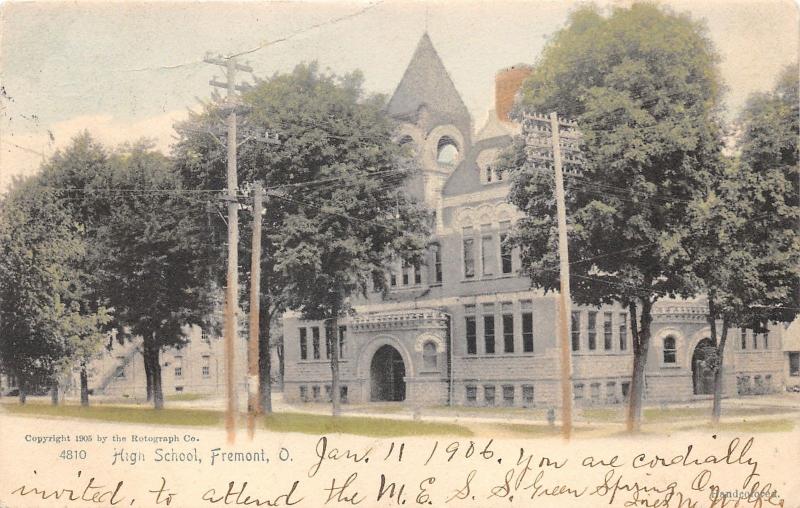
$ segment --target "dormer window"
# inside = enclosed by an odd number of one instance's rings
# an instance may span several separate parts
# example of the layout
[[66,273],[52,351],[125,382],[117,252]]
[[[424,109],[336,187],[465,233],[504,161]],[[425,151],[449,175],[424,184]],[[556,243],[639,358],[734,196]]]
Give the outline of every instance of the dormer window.
[[454,165],[458,156],[458,148],[454,140],[448,136],[444,136],[438,141],[437,152],[437,163],[445,165]]

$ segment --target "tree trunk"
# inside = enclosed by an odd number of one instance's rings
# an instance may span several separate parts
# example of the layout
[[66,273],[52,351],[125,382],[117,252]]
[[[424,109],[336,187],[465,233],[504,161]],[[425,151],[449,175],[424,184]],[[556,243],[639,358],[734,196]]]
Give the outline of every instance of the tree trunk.
[[268,414],[272,414],[271,393],[271,368],[270,337],[271,315],[269,306],[264,305],[263,313],[259,333],[259,388],[261,400],[260,403],[262,413]]
[[18,382],[19,388],[18,386],[19,393],[18,391],[19,403],[22,405],[26,404],[27,397],[27,393],[25,383],[21,376],[17,375]]
[[729,327],[727,318],[723,319],[721,338],[717,349],[718,363],[714,379],[714,394],[712,410],[712,422],[715,424],[719,423],[721,414],[721,403],[723,387],[723,381],[724,353]]
[[331,391],[332,407],[332,414],[334,417],[339,416],[341,411],[340,404],[339,381],[339,338],[338,315],[338,309],[330,321],[331,331],[331,355],[330,362],[332,377]]
[[280,388],[282,392],[284,389],[284,365],[285,367],[284,358],[284,348],[283,339],[281,338],[280,342],[276,346],[276,353],[278,357],[279,365],[279,371],[278,376]]
[[58,406],[59,402],[59,385],[57,380],[54,380],[51,385],[50,396],[51,394],[51,404],[54,406]]
[[80,379],[80,396],[81,406],[85,407],[89,406],[88,375],[86,362],[85,360],[81,362]]
[[152,399],[154,408],[158,410],[163,409],[164,403],[162,384],[160,358],[160,349],[155,343],[155,333],[152,333],[150,341],[145,341],[144,350],[145,348],[145,363],[150,365],[150,374],[152,390]]
[[644,396],[645,370],[649,348],[652,318],[652,302],[646,297],[641,300],[642,313],[637,327],[636,303],[629,303],[629,309],[633,339],[633,370],[629,395],[629,402],[626,426],[628,432],[639,432],[641,428],[642,407]]
[[152,401],[153,397],[153,389],[152,368],[147,347],[143,347],[143,359],[145,375],[146,383],[146,401],[148,402]]

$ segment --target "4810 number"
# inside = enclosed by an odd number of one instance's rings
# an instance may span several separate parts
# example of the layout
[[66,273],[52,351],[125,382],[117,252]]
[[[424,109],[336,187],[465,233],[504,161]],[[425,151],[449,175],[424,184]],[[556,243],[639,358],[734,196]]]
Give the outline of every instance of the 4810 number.
[[87,458],[87,454],[86,450],[80,449],[73,450],[63,450],[59,453],[59,457],[63,460],[83,460]]

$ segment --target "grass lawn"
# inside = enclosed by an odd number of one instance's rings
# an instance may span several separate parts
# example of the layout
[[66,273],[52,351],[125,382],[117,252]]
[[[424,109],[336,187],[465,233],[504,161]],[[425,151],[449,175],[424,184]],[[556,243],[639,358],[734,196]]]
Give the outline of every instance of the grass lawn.
[[172,409],[168,408],[157,411],[149,407],[132,407],[105,405],[97,405],[86,407],[78,405],[63,405],[55,406],[45,403],[33,403],[29,402],[24,405],[4,403],[2,408],[13,415],[76,418],[110,422],[137,423],[159,425],[214,426],[223,424],[223,413],[211,410],[183,409]]
[[[466,427],[456,424],[362,417],[342,416],[335,418],[330,416],[298,413],[278,413],[261,418],[262,427],[277,432],[296,432],[310,434],[342,433],[378,437],[439,435],[471,436],[472,432]],[[34,417],[78,418],[98,421],[157,425],[200,426],[222,426],[224,421],[224,413],[220,411],[195,409],[169,408],[157,411],[148,407],[131,407],[104,405],[85,407],[77,405],[63,405],[55,406],[45,403],[30,402],[24,405],[13,403],[3,403],[2,408],[10,414]],[[246,419],[243,414],[239,422],[244,423]]]
[[472,432],[467,428],[461,425],[445,423],[365,417],[341,416],[334,418],[330,416],[298,413],[276,413],[262,418],[263,426],[267,429],[278,432],[295,432],[313,434],[342,433],[376,437],[442,435],[471,436]]
[[170,401],[194,401],[207,399],[209,397],[205,394],[189,393],[180,393],[176,394],[165,395],[165,400]]
[[795,421],[788,419],[773,419],[769,420],[759,420],[735,422],[722,422],[716,425],[709,423],[698,425],[680,427],[680,430],[702,430],[726,432],[759,433],[757,432],[788,432],[792,431],[795,425]]

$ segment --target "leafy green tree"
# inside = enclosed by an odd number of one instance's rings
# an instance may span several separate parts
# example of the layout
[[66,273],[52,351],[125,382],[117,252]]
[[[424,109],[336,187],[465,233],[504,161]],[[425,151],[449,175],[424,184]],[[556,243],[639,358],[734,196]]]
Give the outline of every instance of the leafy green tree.
[[103,254],[97,266],[104,299],[114,311],[115,318],[131,335],[143,337],[145,370],[152,387],[154,408],[163,408],[160,357],[161,349],[184,345],[183,327],[190,324],[200,324],[213,312],[214,292],[210,286],[202,253],[209,240],[209,234],[202,226],[206,202],[203,195],[185,190],[169,159],[142,143],[118,149],[109,159],[110,177],[108,185],[114,202],[98,231],[98,248]]
[[[394,140],[395,124],[385,115],[383,97],[364,95],[359,72],[339,77],[319,72],[316,64],[298,65],[293,72],[258,82],[242,99],[249,112],[242,123],[238,165],[240,182],[263,182],[268,190],[262,242],[262,278],[261,379],[262,407],[269,409],[269,336],[270,320],[288,308],[300,311],[305,318],[326,320],[332,337],[338,333],[337,319],[350,309],[347,298],[369,288],[383,289],[385,260],[393,252],[402,252],[411,259],[422,245],[420,232],[425,231],[425,214],[401,191],[402,183],[414,169]],[[195,188],[222,189],[225,185],[225,153],[219,112],[212,104],[177,130],[183,135],[174,153],[185,179]],[[334,412],[338,412],[338,354],[331,354]],[[247,273],[249,248],[244,241],[242,273]],[[245,214],[243,225],[246,231],[251,218]],[[277,142],[268,142],[264,135],[277,136]],[[338,350],[338,340],[334,340],[330,348]]]
[[74,261],[80,277],[75,282],[71,301],[65,304],[75,311],[72,318],[64,320],[64,333],[71,347],[71,359],[78,364],[80,372],[81,405],[89,405],[88,368],[91,360],[101,352],[103,344],[108,342],[108,333],[115,324],[102,301],[102,289],[96,271],[100,257],[104,254],[102,250],[92,247],[97,245],[97,231],[113,205],[111,195],[107,190],[110,180],[108,156],[104,147],[91,138],[89,133],[85,131],[75,137],[67,148],[57,151],[43,166],[37,180],[54,196],[62,202],[65,210],[77,226],[77,233],[88,246],[84,255]]
[[58,380],[68,367],[72,348],[67,334],[73,330],[68,323],[83,322],[82,311],[71,304],[78,290],[80,274],[75,268],[75,261],[85,255],[86,246],[70,216],[53,193],[41,187],[33,178],[15,182],[2,201],[0,212],[0,364],[18,379],[20,403],[25,403],[27,394],[45,387],[57,387]]
[[[566,27],[553,36],[522,89],[520,109],[542,113],[554,112],[576,121],[582,134],[581,150],[586,160],[579,174],[568,173],[565,179],[572,295],[577,304],[599,305],[616,301],[627,307],[632,324],[634,358],[628,415],[628,430],[640,429],[644,374],[651,333],[652,307],[659,298],[690,295],[694,289],[684,267],[672,262],[672,247],[690,228],[687,206],[695,194],[706,189],[720,162],[719,98],[723,89],[718,75],[716,53],[701,24],[653,4],[635,4],[629,8],[613,8],[607,17],[594,7],[582,7],[573,12]],[[547,290],[559,289],[553,172],[526,162],[524,139],[516,139],[502,163],[514,173],[510,199],[526,216],[518,224],[516,235],[525,266],[534,284]]]
[[[755,333],[766,332],[769,322],[790,322],[797,316],[800,303],[800,208],[798,202],[798,161],[797,140],[799,136],[797,68],[793,65],[784,71],[774,92],[754,95],[750,98],[740,119],[742,130],[739,146],[741,154],[718,175],[710,192],[692,205],[689,211],[693,221],[692,230],[676,252],[676,257],[685,252],[700,290],[708,296],[708,320],[716,353],[712,420],[718,422],[720,418],[725,345],[730,328],[751,328]],[[717,322],[722,324],[718,334]]]

